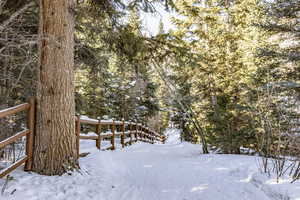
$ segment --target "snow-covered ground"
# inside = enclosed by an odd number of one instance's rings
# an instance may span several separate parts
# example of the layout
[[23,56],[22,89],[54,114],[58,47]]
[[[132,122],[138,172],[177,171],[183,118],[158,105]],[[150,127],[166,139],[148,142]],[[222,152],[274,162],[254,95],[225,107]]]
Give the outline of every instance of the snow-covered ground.
[[[200,154],[200,146],[179,142],[179,134],[177,130],[172,129],[167,132],[169,138],[166,144],[153,144],[138,143],[128,147],[114,151],[98,151],[95,147],[95,141],[81,141],[81,152],[92,152],[88,156],[80,159],[81,170],[70,175],[56,176],[49,177],[25,172],[20,168],[11,174],[14,178],[6,187],[4,195],[0,196],[0,200],[34,200],[300,200],[300,183],[290,184],[288,179],[282,180],[278,183],[272,178],[260,173],[258,169],[258,158],[253,156],[227,155],[214,154],[206,155]],[[0,180],[0,186],[4,184],[4,180]]]

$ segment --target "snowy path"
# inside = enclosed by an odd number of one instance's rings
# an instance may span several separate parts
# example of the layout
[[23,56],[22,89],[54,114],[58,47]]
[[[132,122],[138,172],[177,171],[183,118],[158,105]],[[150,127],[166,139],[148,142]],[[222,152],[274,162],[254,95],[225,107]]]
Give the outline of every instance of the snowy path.
[[[93,153],[80,160],[81,166],[81,173],[75,173],[71,176],[69,175],[50,177],[36,175],[23,172],[20,169],[11,174],[15,179],[9,183],[4,195],[0,197],[1,200],[6,200],[10,199],[15,200],[46,200],[50,199],[65,200],[277,200],[300,199],[299,183],[291,185],[284,180],[279,184],[275,184],[274,179],[269,179],[257,171],[257,157],[230,155],[203,155],[199,154],[199,146],[186,143],[179,143],[176,132],[172,132],[168,143],[164,145],[159,144],[155,145],[140,143],[133,145],[122,150],[100,152],[96,150],[94,144],[87,141],[82,142],[82,149]],[[4,180],[0,180],[0,184],[3,185]]]

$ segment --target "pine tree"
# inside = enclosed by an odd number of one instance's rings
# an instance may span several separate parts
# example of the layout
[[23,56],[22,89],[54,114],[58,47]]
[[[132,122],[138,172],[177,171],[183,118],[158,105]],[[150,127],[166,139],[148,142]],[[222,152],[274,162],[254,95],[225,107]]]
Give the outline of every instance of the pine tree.
[[74,89],[74,12],[70,9],[75,9],[75,4],[71,1],[66,0],[62,1],[54,1],[40,0],[40,19],[39,36],[41,39],[39,45],[39,59],[37,89],[37,115],[33,170],[41,174],[50,175],[61,175],[67,171],[77,167],[77,157],[75,127],[75,112]]
[[165,33],[163,21],[164,20],[160,19],[158,30],[158,35],[164,34]]
[[195,55],[195,60],[189,59],[191,61],[190,68],[187,72],[190,77],[190,83],[192,83],[191,96],[196,97],[193,107],[197,110],[199,121],[202,121],[209,136],[210,144],[216,144],[225,152],[238,153],[241,146],[251,144],[255,138],[253,134],[249,136],[250,124],[248,127],[249,113],[245,111],[247,110],[247,96],[245,92],[248,87],[252,86],[252,78],[251,74],[255,73],[259,67],[259,60],[255,58],[256,49],[263,41],[263,35],[254,24],[259,20],[256,16],[262,16],[261,10],[257,0],[246,1],[235,1],[231,3],[220,1],[203,1],[201,5],[197,1],[187,0],[176,2],[179,14],[185,17],[173,20],[179,29],[174,32],[174,37],[181,38],[184,46],[190,47]]
[[263,83],[261,87],[256,89],[256,101],[254,105],[255,109],[257,127],[259,127],[259,134],[257,134],[259,142],[259,150],[264,156],[269,157],[278,158],[278,162],[283,159],[280,155],[295,156],[297,151],[287,150],[281,146],[288,146],[292,149],[299,145],[294,141],[296,137],[294,129],[300,125],[298,121],[299,115],[298,111],[299,104],[297,101],[299,94],[299,72],[300,53],[299,43],[300,39],[299,34],[299,20],[300,0],[294,0],[290,1],[284,0],[275,0],[277,1],[266,2],[264,6],[268,16],[266,22],[259,24],[262,29],[267,31],[271,35],[268,44],[261,47],[259,56],[265,60],[266,66],[257,73],[257,77],[264,77],[263,80],[257,78],[257,82]]

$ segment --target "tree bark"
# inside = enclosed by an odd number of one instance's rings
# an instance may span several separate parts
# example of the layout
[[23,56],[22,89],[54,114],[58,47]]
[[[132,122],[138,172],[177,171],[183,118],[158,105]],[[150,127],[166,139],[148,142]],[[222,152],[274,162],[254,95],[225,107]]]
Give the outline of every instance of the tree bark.
[[74,79],[74,12],[75,0],[40,0],[39,48],[39,60],[38,71],[37,94],[37,100],[36,133],[34,149],[33,171],[46,175],[60,175],[68,171],[78,167],[76,146],[75,123]]

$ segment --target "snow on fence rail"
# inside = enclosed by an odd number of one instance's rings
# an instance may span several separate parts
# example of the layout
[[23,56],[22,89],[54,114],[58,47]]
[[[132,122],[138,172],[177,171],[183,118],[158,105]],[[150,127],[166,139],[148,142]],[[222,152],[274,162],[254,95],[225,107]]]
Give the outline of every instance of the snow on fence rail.
[[[77,152],[79,158],[79,139],[88,139],[96,141],[96,146],[99,150],[101,147],[101,141],[105,139],[110,139],[112,145],[105,150],[113,150],[116,148],[115,143],[115,138],[120,136],[122,148],[126,146],[126,145],[130,145],[139,140],[140,141],[151,143],[154,143],[154,141],[165,142],[165,137],[151,130],[142,124],[122,121],[104,120],[97,120],[84,117],[77,116],[75,121],[76,125],[77,145]],[[17,106],[5,109],[0,111],[0,119],[14,115],[24,111],[28,112],[27,113],[27,127],[23,130],[15,134],[0,142],[0,150],[9,145],[16,142],[21,138],[26,137],[25,151],[25,155],[17,161],[9,166],[0,171],[0,178],[5,176],[14,170],[18,167],[25,163],[24,170],[27,171],[32,171],[33,146],[35,121],[35,102],[34,98],[30,98],[28,102]],[[82,135],[80,133],[82,124],[88,125],[92,125],[96,127],[96,135],[92,136]],[[101,129],[105,127],[105,126],[110,128],[111,130],[110,134],[102,133]],[[130,139],[129,141],[126,141],[126,137]]]
[[[105,149],[115,150],[115,138],[120,137],[122,147],[124,148],[125,146],[130,145],[137,141],[141,141],[151,143],[153,144],[156,141],[163,142],[165,141],[165,137],[151,130],[147,127],[142,124],[124,121],[104,120],[89,119],[89,118],[77,116],[76,121],[76,132],[78,140],[77,141],[77,145],[79,146],[79,139],[87,139],[96,141],[96,147],[101,150],[101,141],[104,139],[110,139],[111,143],[111,146]],[[81,124],[91,125],[96,127],[95,135],[84,135],[80,134],[81,130]],[[111,132],[107,133],[102,132],[102,129],[105,127],[111,130]],[[129,141],[126,141],[126,138],[129,138]],[[79,154],[79,147],[78,149],[78,156]]]

